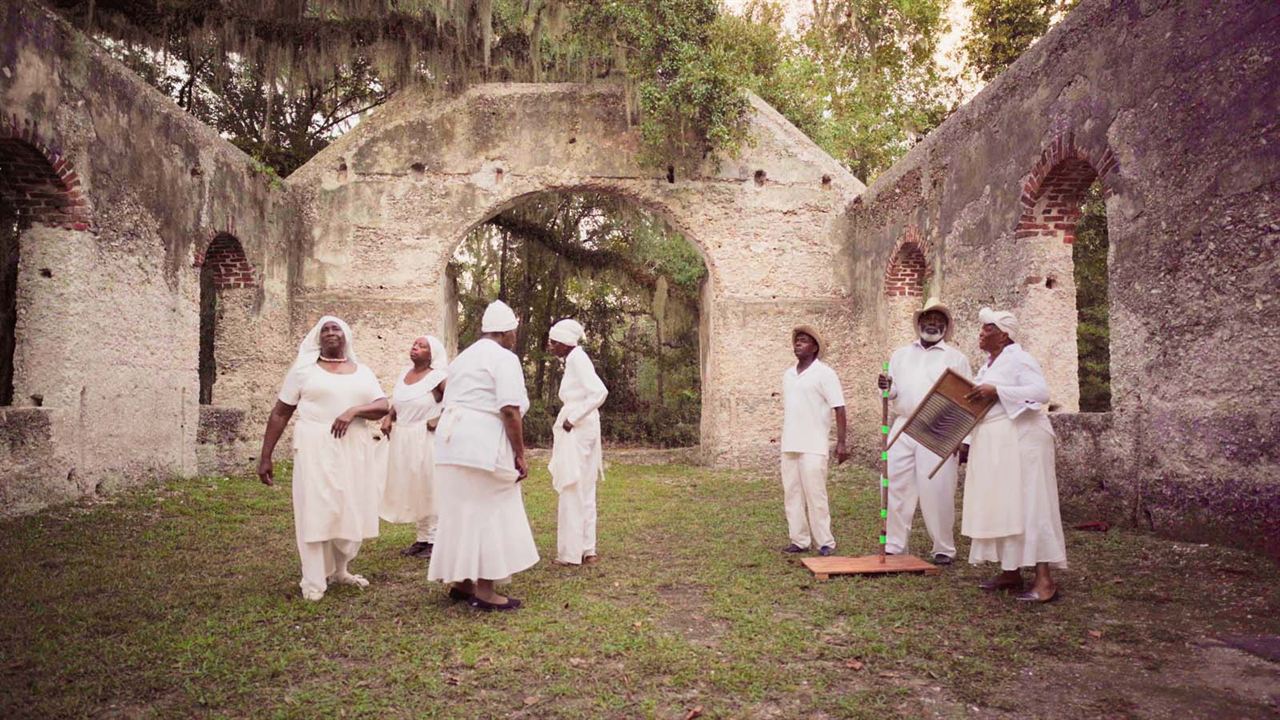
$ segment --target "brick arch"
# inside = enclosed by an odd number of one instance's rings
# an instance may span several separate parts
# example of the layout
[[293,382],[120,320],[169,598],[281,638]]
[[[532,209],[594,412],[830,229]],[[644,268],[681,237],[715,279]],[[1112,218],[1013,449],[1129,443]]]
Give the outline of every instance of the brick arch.
[[928,243],[922,240],[917,229],[910,226],[898,240],[885,271],[883,283],[883,292],[886,297],[919,297],[923,296],[926,283],[932,273],[930,258],[932,253]]
[[248,259],[238,238],[226,232],[220,232],[211,240],[206,248],[196,254],[193,266],[202,270],[207,268],[212,271],[214,285],[218,290],[240,288],[252,288],[258,286],[257,273]]
[[1067,245],[1074,242],[1076,225],[1081,216],[1081,208],[1086,192],[1095,181],[1101,181],[1105,194],[1111,194],[1118,162],[1108,147],[1092,153],[1076,145],[1074,133],[1064,133],[1056,136],[1048,143],[1031,171],[1023,180],[1020,200],[1023,210],[1015,230],[1015,239],[1035,239],[1060,240]]
[[88,203],[81,191],[81,183],[71,162],[39,136],[30,122],[20,123],[15,115],[0,120],[0,194],[16,211],[21,226],[42,225],[82,231],[91,229],[91,215]]

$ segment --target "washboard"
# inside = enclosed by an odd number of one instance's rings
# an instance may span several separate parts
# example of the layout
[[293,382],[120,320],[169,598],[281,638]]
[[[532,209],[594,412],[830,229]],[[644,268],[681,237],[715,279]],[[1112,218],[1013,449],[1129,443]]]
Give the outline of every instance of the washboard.
[[981,420],[995,401],[966,400],[965,396],[975,387],[974,383],[948,368],[943,373],[900,430],[889,442],[890,447],[904,433],[943,459],[928,476],[933,477],[946,461],[960,446],[965,438]]

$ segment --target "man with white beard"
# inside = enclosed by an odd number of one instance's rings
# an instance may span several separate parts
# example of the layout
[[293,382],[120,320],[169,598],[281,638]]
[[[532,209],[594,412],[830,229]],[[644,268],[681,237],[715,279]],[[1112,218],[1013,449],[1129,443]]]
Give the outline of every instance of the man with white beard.
[[[890,449],[888,457],[889,505],[885,552],[891,554],[907,553],[911,525],[918,500],[926,527],[932,541],[932,555],[935,565],[950,565],[955,557],[954,529],[958,458],[952,455],[931,479],[928,475],[942,459],[907,434],[900,434]],[[895,350],[890,360],[888,373],[879,375],[878,388],[888,390],[892,410],[896,417],[889,436],[895,436],[944,371],[949,368],[967,379],[971,377],[970,365],[964,354],[946,343],[951,334],[952,322],[949,309],[935,298],[930,298],[923,308],[915,312],[913,320],[919,340]]]
[[563,319],[550,328],[548,345],[552,353],[566,362],[558,397],[563,404],[553,426],[553,447],[549,467],[554,487],[559,494],[557,550],[556,565],[594,564],[599,558],[596,548],[596,485],[603,471],[599,409],[608,397],[608,391],[596,372],[593,363],[579,343],[584,333],[584,327],[574,319]]

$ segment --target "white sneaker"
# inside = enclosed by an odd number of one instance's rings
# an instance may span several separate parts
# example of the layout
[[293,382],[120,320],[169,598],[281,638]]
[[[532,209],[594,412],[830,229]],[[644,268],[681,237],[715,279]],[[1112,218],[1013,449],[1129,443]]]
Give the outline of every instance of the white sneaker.
[[305,600],[315,602],[322,600],[325,594],[323,590],[303,589],[302,592],[302,596]]
[[343,572],[344,573],[337,573],[328,579],[330,583],[347,585],[351,585],[362,588],[369,586],[369,581],[360,575]]

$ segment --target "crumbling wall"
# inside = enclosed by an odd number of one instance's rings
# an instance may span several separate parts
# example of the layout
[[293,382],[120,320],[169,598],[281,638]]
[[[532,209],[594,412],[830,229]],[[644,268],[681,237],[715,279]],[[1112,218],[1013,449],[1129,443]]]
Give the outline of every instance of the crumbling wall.
[[[251,160],[114,61],[63,22],[35,5],[6,1],[0,11],[0,155],[51,172],[35,200],[43,204],[19,238],[18,314],[14,360],[14,405],[40,406],[42,454],[49,462],[0,463],[0,511],[13,512],[132,482],[196,472],[199,253],[221,231],[237,235],[261,279],[253,312],[254,344],[270,348],[283,341],[287,320],[288,247],[297,216],[281,185],[256,170]],[[7,424],[34,422],[30,413],[5,410]],[[260,406],[255,390],[244,392],[236,401]],[[12,204],[17,194],[0,184]]]
[[[1280,406],[1273,317],[1280,306],[1276,252],[1280,239],[1280,63],[1280,5],[1264,0],[1084,0],[1063,22],[872,185],[850,210],[850,244],[864,250],[852,261],[857,308],[865,308],[877,338],[889,337],[880,279],[903,236],[917,234],[926,249],[937,290],[956,313],[959,345],[978,363],[976,313],[983,304],[1011,310],[1020,317],[1017,338],[1045,365],[1058,415],[1059,463],[1064,504],[1078,515],[1127,520],[1177,536],[1280,550]],[[1074,287],[1071,274],[1072,205],[1079,191],[1096,177],[1104,184],[1111,251],[1110,264],[1112,412],[1102,418],[1070,414],[1076,405]]]
[[[818,323],[830,336],[823,355],[840,371],[865,361],[861,337],[850,312],[851,293],[840,221],[842,210],[864,187],[763,102],[753,98],[750,144],[740,156],[686,177],[638,165],[638,131],[628,125],[622,88],[611,85],[479,85],[448,103],[408,94],[397,97],[286,180],[301,196],[311,233],[300,252],[293,316],[293,334],[300,335],[323,313],[339,314],[353,326],[360,355],[388,386],[404,363],[412,338],[426,330],[452,335],[451,301],[445,269],[459,243],[472,228],[527,196],[542,191],[584,189],[616,193],[663,217],[701,251],[709,272],[703,303],[702,448],[706,461],[720,465],[776,464],[781,420],[780,377],[792,357],[789,330],[799,322]],[[280,357],[279,374],[289,358]]]

